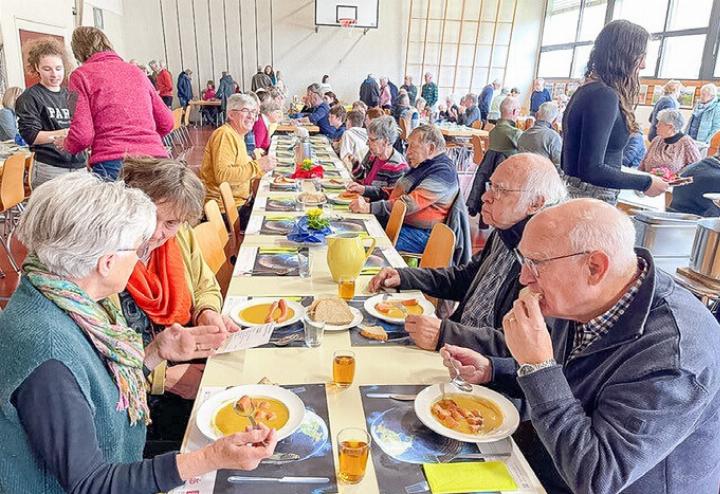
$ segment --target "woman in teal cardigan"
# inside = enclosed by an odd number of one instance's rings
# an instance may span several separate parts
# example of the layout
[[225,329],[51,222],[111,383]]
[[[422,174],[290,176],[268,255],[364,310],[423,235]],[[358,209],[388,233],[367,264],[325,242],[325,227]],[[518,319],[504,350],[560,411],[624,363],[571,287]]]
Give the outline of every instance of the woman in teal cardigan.
[[155,227],[156,209],[150,199],[139,190],[127,188],[122,182],[106,183],[90,175],[70,174],[45,183],[34,191],[18,227],[18,236],[29,250],[19,287],[0,316],[0,376],[0,458],[0,492],[61,493],[94,493],[117,492],[152,493],[171,490],[183,481],[220,468],[253,469],[275,449],[276,432],[263,428],[227,436],[195,452],[180,454],[173,451],[147,460],[141,459],[149,417],[146,376],[160,360],[185,361],[206,356],[226,338],[220,328],[212,327],[198,333],[165,329],[144,349],[141,335],[129,328],[121,312],[106,298],[124,288]]

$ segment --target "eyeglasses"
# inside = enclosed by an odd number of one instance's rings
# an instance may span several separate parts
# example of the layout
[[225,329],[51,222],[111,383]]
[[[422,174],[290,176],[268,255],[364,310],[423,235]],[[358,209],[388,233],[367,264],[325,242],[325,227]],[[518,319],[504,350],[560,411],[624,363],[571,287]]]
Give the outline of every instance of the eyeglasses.
[[486,191],[491,192],[496,196],[499,197],[507,193],[512,192],[525,192],[527,189],[511,189],[502,187],[494,184],[490,181],[485,182]]
[[583,255],[591,253],[588,251],[579,252],[565,255],[548,258],[537,260],[531,259],[523,256],[517,248],[515,248],[514,253],[519,263],[527,267],[535,278],[540,278],[538,267],[542,264],[557,260]]
[[257,110],[252,110],[245,108],[241,108],[243,109],[233,109],[229,111],[236,111],[240,112],[244,114],[244,116],[250,116],[257,117],[259,113]]
[[117,249],[118,252],[135,252],[139,259],[144,259],[148,256],[150,249],[150,241],[146,240],[140,244],[137,248],[131,248]]

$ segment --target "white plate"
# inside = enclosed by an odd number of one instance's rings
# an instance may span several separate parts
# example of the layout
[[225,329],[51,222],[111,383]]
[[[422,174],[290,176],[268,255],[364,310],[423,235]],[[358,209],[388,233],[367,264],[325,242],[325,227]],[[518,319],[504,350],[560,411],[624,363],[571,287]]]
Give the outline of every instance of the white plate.
[[[383,300],[384,294],[379,294],[367,299],[364,303],[364,308],[370,315],[387,322],[395,324],[403,324],[405,320],[405,317],[398,318],[394,318],[380,312],[375,309],[375,305]],[[387,299],[387,301],[399,300],[416,299],[423,310],[423,315],[433,315],[435,311],[435,307],[421,294],[407,294],[400,293],[390,295]]]
[[275,399],[281,402],[288,408],[289,416],[287,423],[277,431],[279,441],[291,435],[302,423],[305,412],[305,407],[302,401],[297,395],[282,387],[271,385],[240,385],[215,394],[200,406],[196,418],[197,427],[206,437],[212,440],[218,440],[223,435],[214,427],[214,419],[217,411],[224,406],[237,400],[244,395],[248,395],[252,397],[266,397]]
[[348,307],[353,314],[353,319],[350,324],[342,325],[334,325],[326,324],[325,330],[330,332],[347,330],[357,326],[361,324],[364,318],[362,313],[359,309],[352,307]]
[[345,205],[349,205],[353,200],[354,199],[349,199],[341,198],[338,193],[335,195],[329,196],[331,200],[337,204]]
[[317,202],[304,200],[301,196],[303,194],[299,194],[297,197],[297,202],[306,206],[319,206],[325,204],[327,201],[327,197],[325,194],[323,200]]
[[704,192],[703,197],[714,202],[716,205],[720,205],[720,193],[705,193]]
[[[237,305],[230,310],[230,316],[233,321],[242,326],[247,327],[262,326],[263,324],[252,323],[242,318],[240,314],[245,308],[259,304],[272,303],[280,299],[282,297],[277,297],[273,298],[254,298]],[[281,328],[295,323],[302,319],[305,313],[304,307],[300,304],[286,299],[287,306],[294,311],[293,317],[281,323],[276,323],[276,328]]]
[[[443,396],[439,383],[423,389],[417,396],[414,403],[415,413],[423,424],[440,435],[463,442],[482,443],[497,441],[513,435],[519,424],[519,415],[517,409],[509,400],[499,393],[485,387],[473,385],[472,395],[492,402],[501,410],[504,420],[498,428],[486,434],[471,435],[455,431],[443,425],[432,415],[431,406]],[[445,384],[447,393],[462,394],[463,392],[449,384]]]

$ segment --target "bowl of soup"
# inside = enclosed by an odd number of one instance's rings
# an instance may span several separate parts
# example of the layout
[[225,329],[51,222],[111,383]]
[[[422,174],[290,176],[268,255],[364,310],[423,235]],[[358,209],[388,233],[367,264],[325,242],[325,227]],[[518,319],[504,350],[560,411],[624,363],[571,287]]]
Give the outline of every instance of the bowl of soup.
[[424,425],[440,435],[463,442],[494,442],[510,436],[519,426],[519,415],[514,405],[502,395],[488,388],[472,385],[472,392],[462,392],[450,383],[433,385],[426,388],[417,395],[414,406],[416,415]]
[[196,418],[198,429],[207,437],[212,440],[239,432],[244,432],[251,424],[246,414],[240,413],[235,409],[235,403],[245,396],[249,398],[253,405],[254,416],[255,422],[277,430],[279,441],[291,435],[301,425],[305,412],[305,408],[301,399],[294,393],[282,387],[273,385],[241,385],[221,391],[211,397],[200,406]]

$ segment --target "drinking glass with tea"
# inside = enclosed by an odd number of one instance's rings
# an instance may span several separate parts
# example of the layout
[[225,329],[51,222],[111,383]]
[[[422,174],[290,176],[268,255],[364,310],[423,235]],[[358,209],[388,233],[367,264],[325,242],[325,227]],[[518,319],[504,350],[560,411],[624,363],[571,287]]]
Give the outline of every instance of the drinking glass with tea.
[[351,385],[353,381],[355,372],[355,354],[351,351],[335,351],[333,358],[333,381],[335,385],[342,387],[347,387]]
[[338,296],[346,301],[349,301],[353,299],[355,295],[355,278],[351,277],[341,276],[338,282]]
[[357,428],[347,428],[342,430],[338,433],[337,440],[337,444],[339,459],[339,476],[340,480],[346,483],[353,484],[360,482],[365,474],[371,440],[369,435],[365,430]]

